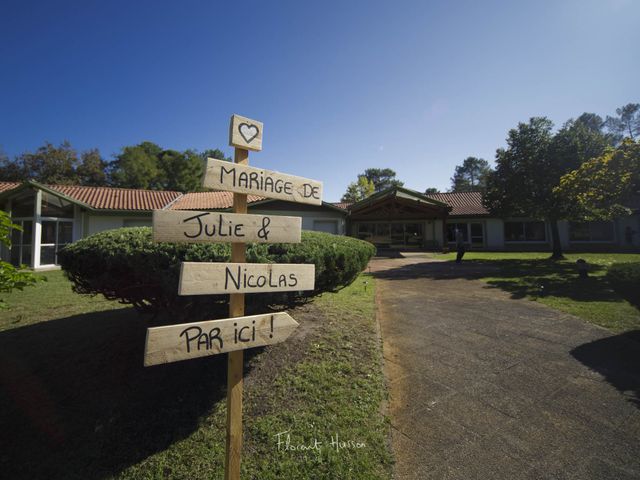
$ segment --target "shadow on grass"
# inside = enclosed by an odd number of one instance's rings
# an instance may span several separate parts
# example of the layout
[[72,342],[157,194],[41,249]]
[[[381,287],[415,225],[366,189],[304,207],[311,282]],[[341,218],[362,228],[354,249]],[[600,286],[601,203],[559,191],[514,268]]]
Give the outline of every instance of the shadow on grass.
[[597,340],[577,347],[570,352],[572,356],[585,365],[603,375],[608,383],[627,396],[636,407],[640,409],[640,330],[636,330]]
[[197,429],[199,418],[210,412],[212,405],[224,397],[226,388],[226,356],[222,355],[146,368],[142,367],[147,322],[131,308],[116,310],[79,315],[41,323],[0,333],[0,468],[5,478],[18,479],[96,479],[109,477],[184,438]]
[[585,279],[579,278],[575,263],[564,261],[558,262],[545,259],[529,259],[521,260],[515,259],[495,260],[467,260],[458,265],[454,261],[440,262],[428,262],[405,265],[374,273],[376,277],[385,279],[406,280],[421,278],[429,278],[437,280],[458,279],[470,280],[488,278],[488,285],[509,292],[513,298],[520,299],[528,296],[537,297],[543,295],[551,295],[583,302],[594,301],[615,301],[620,299],[603,275],[594,276],[593,273],[604,271],[605,267],[598,265],[590,265],[590,276]]

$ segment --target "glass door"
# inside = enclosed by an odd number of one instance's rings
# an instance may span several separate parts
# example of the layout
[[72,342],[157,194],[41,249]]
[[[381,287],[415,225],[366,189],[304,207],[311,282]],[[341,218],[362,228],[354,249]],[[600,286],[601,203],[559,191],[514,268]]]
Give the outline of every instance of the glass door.
[[15,220],[14,218],[13,223],[19,225],[22,229],[22,231],[13,229],[11,233],[11,264],[15,266],[26,265],[31,265],[32,251],[32,246],[33,220]]
[[40,265],[53,265],[57,264],[57,255],[58,251],[72,241],[73,222],[69,220],[42,220],[41,240]]

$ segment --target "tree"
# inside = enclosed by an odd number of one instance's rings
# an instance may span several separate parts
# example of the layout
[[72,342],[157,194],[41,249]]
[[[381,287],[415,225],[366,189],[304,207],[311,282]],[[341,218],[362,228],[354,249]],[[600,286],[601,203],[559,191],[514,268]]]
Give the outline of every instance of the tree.
[[451,192],[458,192],[481,191],[486,187],[486,179],[491,169],[488,162],[481,158],[471,157],[467,157],[461,165],[455,167],[454,175],[451,179]]
[[358,182],[353,182],[347,187],[347,191],[342,197],[341,201],[354,203],[364,199],[370,196],[375,192],[375,188],[373,182],[363,175],[358,175]]
[[65,141],[57,147],[52,144],[47,142],[33,153],[27,152],[20,155],[15,159],[12,166],[5,165],[8,175],[4,178],[9,177],[15,181],[34,180],[41,183],[58,184],[76,184],[78,179],[75,171],[78,161],[77,154],[68,141]]
[[359,176],[363,176],[373,184],[375,192],[381,191],[391,187],[401,187],[405,184],[401,181],[396,179],[396,172],[389,168],[380,169],[378,168],[369,168]]
[[569,120],[555,136],[552,133],[553,123],[545,117],[532,118],[528,123],[521,123],[509,132],[506,149],[499,149],[496,154],[496,169],[488,176],[486,193],[484,197],[485,206],[495,213],[502,216],[523,216],[546,220],[550,224],[554,259],[562,258],[562,249],[559,236],[558,221],[570,217],[572,211],[570,203],[566,197],[554,191],[563,175],[578,167],[592,155],[600,155],[606,145],[605,137],[582,122]]
[[[40,278],[35,276],[30,272],[21,270],[6,262],[0,260],[0,292],[8,293],[14,289],[22,290],[25,287],[35,284]],[[19,226],[12,223],[8,214],[0,209],[0,243],[10,248],[11,244],[10,237],[12,229],[21,230]],[[6,308],[6,303],[0,298],[0,308]]]
[[564,198],[570,206],[572,217],[587,220],[597,220],[610,219],[616,216],[631,214],[630,209],[624,204],[634,195],[640,195],[640,144],[630,139],[625,139],[619,148],[609,148],[600,156],[584,162],[580,167],[561,177],[559,184],[554,190],[555,195]]
[[4,152],[0,151],[0,181],[20,181],[22,173],[20,168],[16,162],[11,161],[7,155]]
[[201,155],[201,156],[205,161],[207,158],[211,158],[228,161],[232,161],[232,157],[226,157],[224,153],[220,150],[216,148],[217,149],[208,149],[204,151]]
[[76,169],[76,174],[77,180],[80,185],[93,186],[103,186],[107,184],[107,177],[106,173],[107,163],[101,156],[98,149],[92,149],[82,153],[80,163]]
[[608,117],[604,123],[611,134],[613,134],[616,140],[616,144],[619,144],[625,136],[634,140],[640,136],[640,104],[634,104],[630,103],[622,107],[616,109],[617,117],[606,116]]
[[174,191],[189,192],[193,192],[201,190],[202,177],[204,170],[204,164],[201,156],[195,150],[188,150],[184,152],[180,152],[175,150],[165,150],[160,155],[158,165],[162,175],[162,185],[163,189]]
[[117,187],[143,189],[161,189],[162,175],[158,163],[158,158],[162,151],[159,146],[151,142],[144,142],[138,145],[124,147],[121,152],[111,164],[111,170],[110,174],[113,185]]
[[425,190],[425,195],[437,194],[440,193],[439,189],[435,187],[430,187]]

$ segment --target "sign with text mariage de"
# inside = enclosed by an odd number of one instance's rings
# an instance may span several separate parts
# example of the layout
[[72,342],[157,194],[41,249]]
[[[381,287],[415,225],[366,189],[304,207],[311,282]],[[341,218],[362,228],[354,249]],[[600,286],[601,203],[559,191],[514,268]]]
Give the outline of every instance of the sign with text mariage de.
[[209,158],[207,162],[203,185],[208,188],[239,193],[258,195],[270,198],[315,205],[322,205],[322,182],[268,170],[236,164],[225,161]]

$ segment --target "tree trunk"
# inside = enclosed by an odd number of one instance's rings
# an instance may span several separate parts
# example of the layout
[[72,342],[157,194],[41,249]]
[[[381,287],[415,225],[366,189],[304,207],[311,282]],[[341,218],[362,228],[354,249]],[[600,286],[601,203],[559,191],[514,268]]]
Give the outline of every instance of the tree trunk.
[[565,258],[563,255],[562,246],[560,240],[559,230],[558,225],[558,221],[555,219],[550,219],[549,222],[551,227],[552,245],[553,252],[550,258],[554,260],[561,260]]

